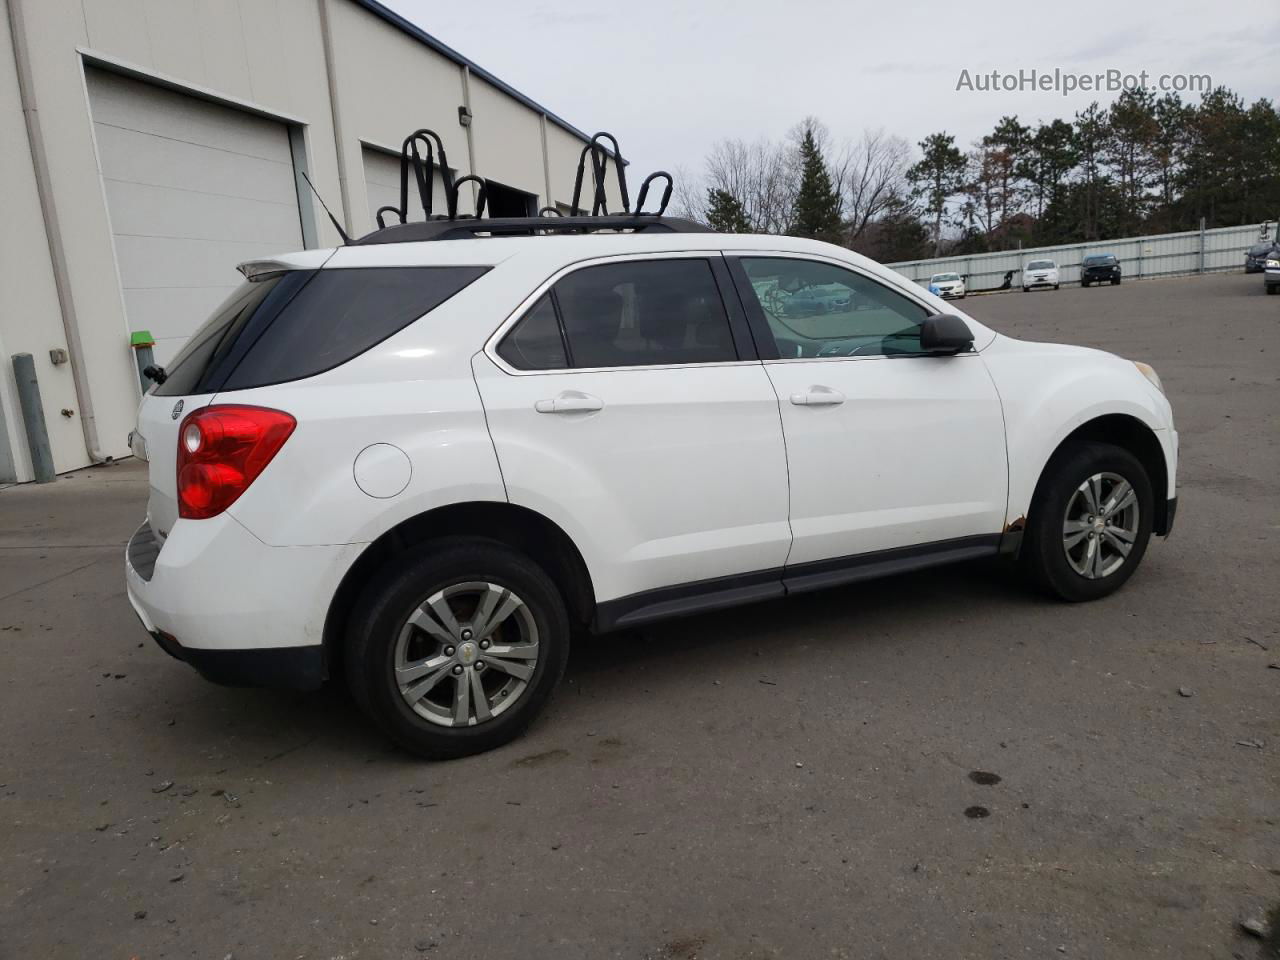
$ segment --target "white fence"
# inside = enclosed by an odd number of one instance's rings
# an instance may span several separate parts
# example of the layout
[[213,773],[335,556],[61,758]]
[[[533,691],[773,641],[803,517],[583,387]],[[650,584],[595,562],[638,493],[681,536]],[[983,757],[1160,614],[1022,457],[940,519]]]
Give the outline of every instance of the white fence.
[[[1020,271],[1026,262],[1033,259],[1052,259],[1058,264],[1062,284],[1079,282],[1081,260],[1087,255],[1109,253],[1118,257],[1125,278],[1157,277],[1242,269],[1246,248],[1260,241],[1260,229],[1257,224],[1169,234],[1043,247],[886,264],[910,279],[926,284],[933,273],[954,272],[966,277],[966,284],[971,291],[1001,287],[1007,271]],[[1016,272],[1011,285],[1016,288],[1021,284]]]

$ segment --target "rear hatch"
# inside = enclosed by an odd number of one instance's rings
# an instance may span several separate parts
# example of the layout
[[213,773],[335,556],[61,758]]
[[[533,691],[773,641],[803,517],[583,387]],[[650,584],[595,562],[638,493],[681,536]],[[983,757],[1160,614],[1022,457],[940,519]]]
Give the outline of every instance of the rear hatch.
[[490,268],[481,266],[365,267],[321,269],[334,251],[309,251],[281,259],[246,263],[240,269],[247,279],[196,332],[163,371],[163,380],[146,393],[139,409],[134,449],[148,458],[150,487],[148,517],[152,530],[163,541],[179,517],[177,464],[179,435],[185,417],[219,398],[233,402],[233,392],[308,378],[342,365],[407,326],[474,281]]
[[249,338],[287,303],[314,274],[316,270],[288,269],[289,264],[278,262],[272,270],[260,264],[246,265],[246,280],[220,305],[169,363],[163,366],[163,380],[146,392],[139,408],[134,450],[147,458],[150,487],[147,518],[154,533],[163,541],[178,518],[176,463],[179,432],[182,421],[189,413],[211,403],[234,361]]

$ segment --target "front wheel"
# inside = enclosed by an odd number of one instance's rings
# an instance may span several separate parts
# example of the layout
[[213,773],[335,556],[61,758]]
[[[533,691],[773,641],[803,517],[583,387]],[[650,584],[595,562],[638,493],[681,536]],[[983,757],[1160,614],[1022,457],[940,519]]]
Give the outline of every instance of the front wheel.
[[1121,284],[1121,280],[1117,279],[1111,281],[1111,285],[1119,285]]
[[1082,288],[1088,288],[1090,285],[1089,281],[1082,281],[1081,284]]
[[1124,584],[1142,560],[1150,538],[1154,516],[1154,499],[1149,476],[1139,460],[1126,449],[1106,443],[1086,442],[1062,449],[1050,460],[1033,502],[1021,558],[1032,577],[1051,593],[1064,600],[1076,602],[1103,598]]
[[542,710],[562,676],[568,658],[570,625],[561,595],[546,573],[528,557],[492,540],[452,539],[428,543],[413,554],[400,556],[374,577],[352,613],[345,651],[348,680],[355,698],[390,738],[409,751],[431,759],[448,759],[490,750],[517,737]]
[[1059,290],[1060,288],[1059,284],[1055,283],[1053,287],[1055,291]]

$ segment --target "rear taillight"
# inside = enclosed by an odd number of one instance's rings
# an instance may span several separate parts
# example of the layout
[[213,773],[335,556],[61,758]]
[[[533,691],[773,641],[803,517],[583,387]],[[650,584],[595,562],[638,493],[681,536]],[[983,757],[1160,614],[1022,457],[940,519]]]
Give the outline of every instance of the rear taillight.
[[210,518],[224,511],[247,489],[277,453],[297,425],[294,417],[281,411],[266,408],[236,405],[214,405],[194,411],[183,420],[178,436],[177,491],[180,517],[188,519]]

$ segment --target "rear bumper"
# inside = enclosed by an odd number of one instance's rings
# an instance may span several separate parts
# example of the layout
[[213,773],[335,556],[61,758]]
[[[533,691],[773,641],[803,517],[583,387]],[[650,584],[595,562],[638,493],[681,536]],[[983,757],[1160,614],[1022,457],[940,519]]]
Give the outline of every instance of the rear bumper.
[[327,675],[322,646],[285,647],[254,649],[225,649],[219,650],[184,648],[174,637],[154,629],[151,634],[157,645],[169,655],[194,667],[203,678],[220,685],[244,687],[263,687],[298,690],[314,690],[321,686]]
[[206,520],[178,522],[162,545],[156,544],[146,523],[138,529],[125,551],[126,595],[143,625],[163,649],[215,682],[239,685],[315,688],[326,674],[322,638],[324,622],[337,585],[364,545],[341,545],[310,547],[269,547],[227,514]]

